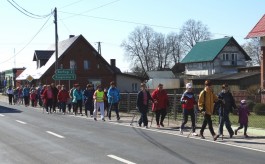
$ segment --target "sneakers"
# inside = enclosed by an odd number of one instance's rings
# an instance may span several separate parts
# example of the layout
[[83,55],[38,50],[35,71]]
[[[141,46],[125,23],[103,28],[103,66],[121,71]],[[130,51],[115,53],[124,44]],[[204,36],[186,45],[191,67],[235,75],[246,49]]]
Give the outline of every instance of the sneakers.
[[246,134],[243,136],[246,138],[250,137]]
[[198,134],[194,132],[193,134],[192,132],[192,136],[198,136]]
[[237,128],[234,132],[235,135],[237,135],[237,130],[238,132]]
[[140,128],[142,126],[139,122],[138,124]]
[[160,125],[163,127],[164,127],[164,125],[161,121]]
[[219,138],[219,135],[214,135],[213,138],[214,141],[218,140],[216,139]]
[[102,118],[102,121],[105,121],[105,118]]
[[148,129],[148,126],[143,126],[147,129]]
[[95,121],[97,121],[97,118],[94,118]]
[[120,117],[117,117],[118,122],[120,119]]
[[160,125],[157,125],[157,128],[160,128]]
[[181,128],[179,129],[181,136],[183,134],[183,130]]

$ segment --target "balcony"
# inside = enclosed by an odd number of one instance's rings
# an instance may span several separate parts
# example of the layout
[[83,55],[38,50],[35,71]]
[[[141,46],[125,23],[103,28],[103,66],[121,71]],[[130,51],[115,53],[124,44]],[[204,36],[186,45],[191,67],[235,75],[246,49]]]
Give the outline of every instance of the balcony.
[[223,66],[232,66],[230,67],[239,66],[245,66],[245,61],[243,60],[225,60],[227,61],[222,61],[221,64]]

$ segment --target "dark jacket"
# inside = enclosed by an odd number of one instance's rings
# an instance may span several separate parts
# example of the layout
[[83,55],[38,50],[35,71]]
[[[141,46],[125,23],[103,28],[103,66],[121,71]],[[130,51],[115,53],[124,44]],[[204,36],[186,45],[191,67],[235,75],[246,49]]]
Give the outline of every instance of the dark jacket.
[[218,94],[218,98],[221,100],[223,100],[221,101],[223,102],[219,101],[219,105],[218,110],[219,108],[219,114],[223,114],[222,112],[224,112],[224,114],[228,114],[230,113],[228,112],[233,112],[233,109],[236,109],[237,107],[235,103],[235,101],[231,93],[232,92],[226,91],[228,92],[221,92]]
[[148,91],[146,91],[147,95],[147,103],[145,106],[144,102],[144,98],[143,91],[139,91],[137,95],[137,102],[136,100],[137,104],[137,107],[139,111],[144,110],[146,110],[147,112],[148,108],[149,100],[153,101],[153,99]]

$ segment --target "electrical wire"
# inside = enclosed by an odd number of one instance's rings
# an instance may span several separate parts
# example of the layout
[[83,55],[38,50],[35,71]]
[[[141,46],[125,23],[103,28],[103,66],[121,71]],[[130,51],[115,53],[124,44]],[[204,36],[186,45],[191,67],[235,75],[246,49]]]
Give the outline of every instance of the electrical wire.
[[9,3],[19,11],[25,15],[31,18],[38,19],[42,19],[46,18],[51,15],[51,13],[44,15],[38,15],[30,12],[25,9],[18,4],[13,0],[12,1],[12,2],[9,0],[7,0]]
[[47,23],[51,17],[53,15],[50,15],[50,16],[38,31],[26,45],[14,55],[8,59],[0,63],[1,64],[5,63],[12,59],[22,52],[36,37],[42,30]]

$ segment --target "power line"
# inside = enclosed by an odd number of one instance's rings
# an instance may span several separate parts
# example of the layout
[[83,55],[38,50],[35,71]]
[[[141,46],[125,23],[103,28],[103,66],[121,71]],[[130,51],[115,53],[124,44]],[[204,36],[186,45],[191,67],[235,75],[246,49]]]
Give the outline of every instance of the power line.
[[22,7],[13,0],[12,1],[12,2],[9,0],[7,0],[9,3],[19,11],[25,15],[31,18],[38,19],[42,19],[46,18],[51,15],[51,13],[44,15],[38,15],[28,11]]
[[0,63],[1,64],[8,62],[10,60],[15,57],[23,51],[35,38],[41,31],[47,23],[52,15],[50,15],[50,16],[47,20],[38,31],[26,45],[20,50],[18,52],[8,59]]
[[78,0],[78,1],[68,4],[59,8],[63,9],[61,8],[67,8],[65,7],[71,6],[82,1],[85,1],[83,0]]

